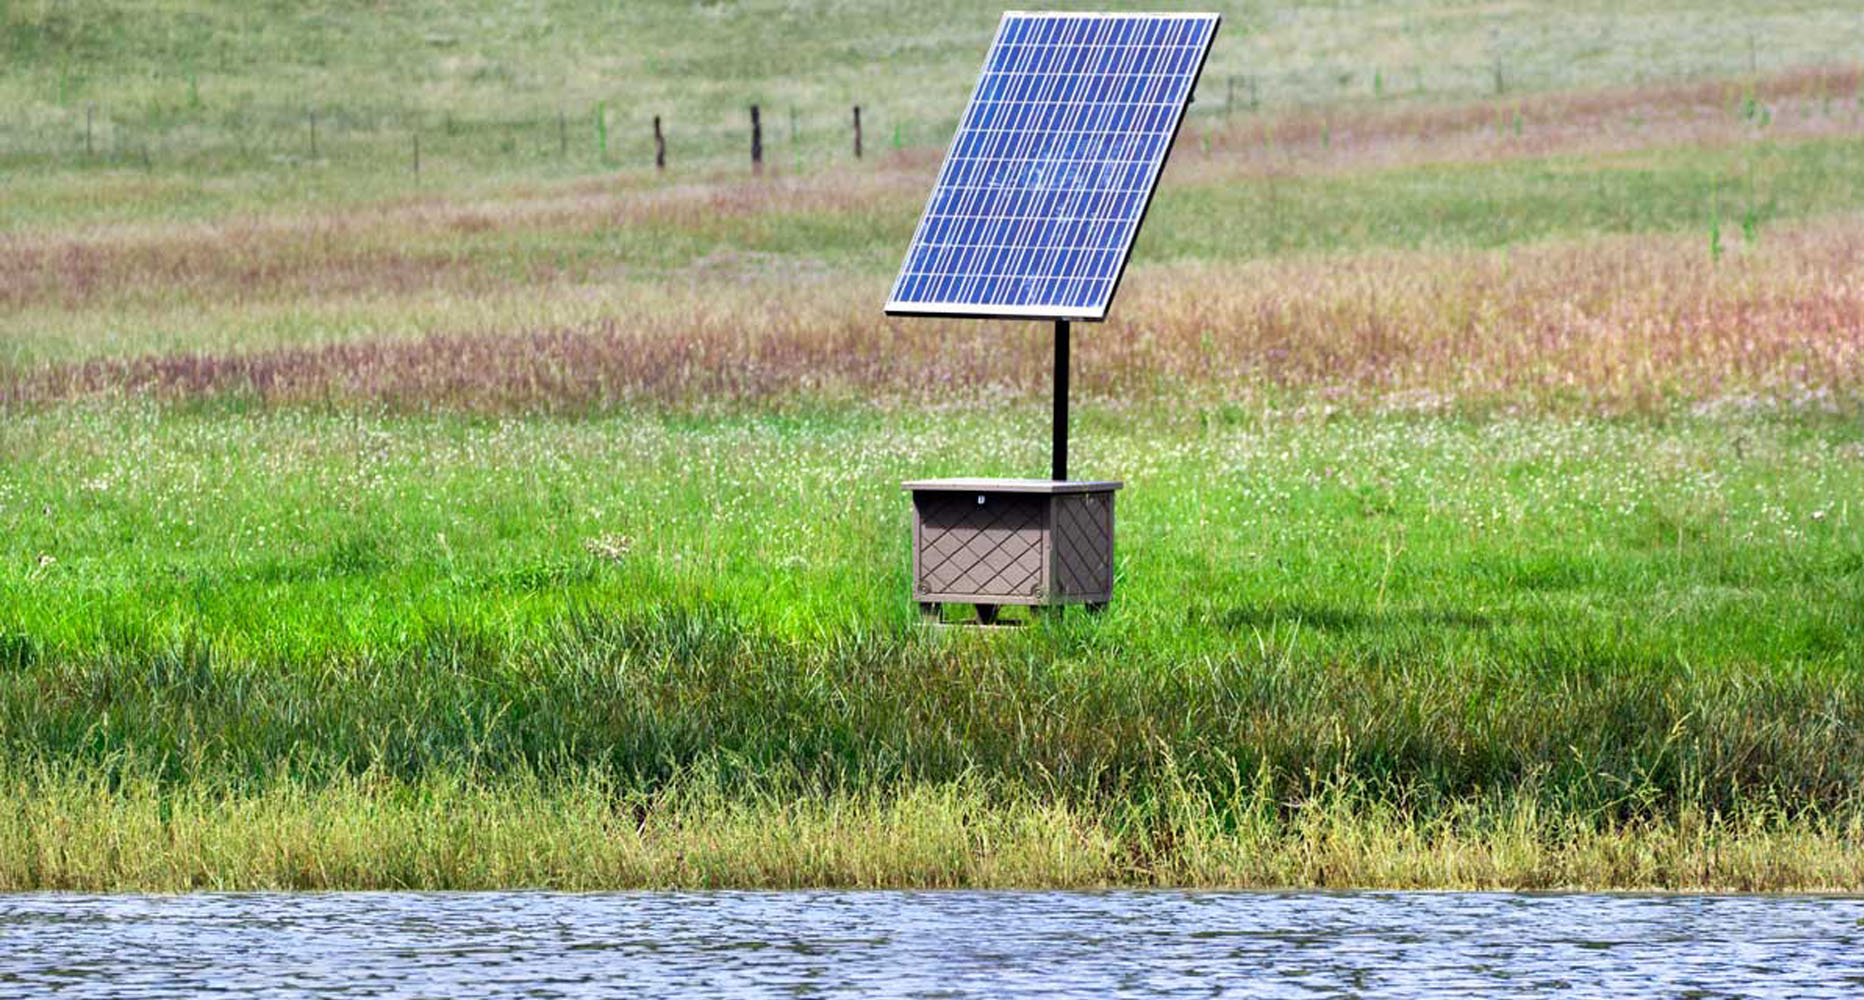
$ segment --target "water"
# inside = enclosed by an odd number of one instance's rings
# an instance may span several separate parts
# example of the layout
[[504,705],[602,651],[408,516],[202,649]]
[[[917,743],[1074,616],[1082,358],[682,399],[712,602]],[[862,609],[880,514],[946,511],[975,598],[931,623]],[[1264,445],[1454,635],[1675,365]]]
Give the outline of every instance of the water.
[[1597,997],[1852,997],[1864,995],[1864,899],[1463,894],[981,893],[811,892],[569,895],[540,893],[119,896],[0,895],[0,996],[192,997],[213,992],[299,997],[682,995],[700,997],[1410,997],[1459,995]]

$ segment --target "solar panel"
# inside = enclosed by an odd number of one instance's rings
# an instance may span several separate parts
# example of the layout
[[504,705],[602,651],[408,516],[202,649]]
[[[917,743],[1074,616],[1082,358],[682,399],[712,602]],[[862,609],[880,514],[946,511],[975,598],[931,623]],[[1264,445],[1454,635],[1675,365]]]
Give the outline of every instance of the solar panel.
[[1094,14],[1009,12],[1003,16],[886,306],[887,313],[1103,320],[1221,18],[1214,14]]

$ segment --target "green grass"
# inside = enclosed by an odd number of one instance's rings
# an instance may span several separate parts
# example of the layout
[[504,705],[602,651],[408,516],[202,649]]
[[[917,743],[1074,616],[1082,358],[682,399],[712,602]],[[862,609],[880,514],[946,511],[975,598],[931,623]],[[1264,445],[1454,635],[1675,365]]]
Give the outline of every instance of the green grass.
[[[121,360],[124,383],[0,405],[0,889],[1198,884],[1813,889],[1864,886],[1864,433],[1857,421],[1855,290],[1844,275],[1864,197],[1857,97],[1790,70],[1855,61],[1862,23],[1845,8],[1670,4],[1658,8],[1249,5],[1230,14],[1193,123],[1141,238],[1121,321],[1083,334],[1073,467],[1124,481],[1114,604],[1002,631],[921,628],[909,596],[905,478],[1026,474],[1046,468],[1047,418],[1022,330],[951,326],[950,358],[878,317],[878,307],[997,9],[943,2],[877,16],[872,5],[305,5],[263,9],[170,0],[155,5],[18,3],[0,17],[0,317],[0,389]],[[433,333],[465,348],[545,332],[569,338],[547,364],[587,364],[666,393],[598,392],[489,348],[473,363],[392,349]],[[253,368],[312,388],[298,397],[232,381],[135,383],[135,362],[187,374],[339,343],[357,350]],[[766,106],[773,177],[744,178],[740,117],[751,100]],[[575,339],[592,329],[659,334],[686,353],[603,368],[630,340]],[[867,335],[928,368],[928,387],[858,364]],[[669,116],[675,167],[664,179],[641,167],[645,115]],[[867,107],[869,160],[847,162],[843,115]],[[1228,76],[1254,77],[1262,112],[1221,107]],[[1672,79],[1719,79],[1732,104],[1673,91]],[[97,155],[75,153],[88,105],[100,108]],[[595,154],[595,104],[609,106],[610,161]]]
[[1751,203],[1757,226],[1851,210],[1864,203],[1864,180],[1855,169],[1864,141],[1848,138],[1759,144],[1728,149],[1663,148],[1611,155],[1540,157],[1480,164],[1449,164],[1331,176],[1260,179],[1178,187],[1160,199],[1138,251],[1154,259],[1258,259],[1289,253],[1340,253],[1367,249],[1492,248],[1610,234],[1701,232],[1705,238],[1713,219],[1737,220]]
[[[1217,784],[1268,766],[1296,792],[1336,770],[1440,804],[1535,783],[1553,805],[1629,812],[1683,800],[1730,807],[1760,796],[1835,807],[1855,789],[1864,559],[1864,443],[1852,426],[1709,421],[1652,426],[1549,419],[1214,420],[1090,413],[1078,444],[1083,467],[1131,482],[1121,501],[1121,598],[1105,618],[1052,623],[1009,635],[928,634],[911,624],[900,479],[916,474],[1024,472],[1041,458],[1016,420],[854,415],[708,422],[393,419],[299,413],[189,416],[109,408],[26,417],[9,425],[0,505],[21,529],[0,550],[0,632],[10,664],[0,696],[7,757],[102,764],[129,753],[179,778],[199,766],[259,780],[285,760],[321,774],[383,768],[407,780],[465,765],[503,769],[604,768],[649,783],[702,763],[852,785],[983,773],[1079,795],[1110,781],[1142,783],[1167,761]],[[619,557],[591,551],[596,539],[624,539]]]

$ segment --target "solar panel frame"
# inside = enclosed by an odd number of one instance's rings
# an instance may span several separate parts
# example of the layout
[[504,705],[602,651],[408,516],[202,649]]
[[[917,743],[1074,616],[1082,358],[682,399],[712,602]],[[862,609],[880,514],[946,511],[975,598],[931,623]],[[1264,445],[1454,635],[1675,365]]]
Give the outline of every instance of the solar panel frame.
[[[885,307],[885,314],[961,318],[1044,319],[1103,322],[1121,285],[1137,237],[1150,210],[1168,157],[1178,138],[1223,18],[1220,14],[1181,12],[1154,13],[1050,12],[1005,11],[990,44],[977,81],[959,119],[958,126],[942,160],[933,185]],[[1131,227],[1117,247],[1118,264],[1104,280],[1108,282],[1106,294],[1097,301],[1080,307],[1046,303],[1026,305],[956,301],[904,300],[900,296],[913,272],[914,251],[920,248],[941,196],[949,189],[946,182],[992,71],[992,61],[1012,24],[1019,19],[1131,20],[1136,22],[1194,20],[1210,24],[1189,74],[1183,100],[1177,102],[1163,143],[1145,174],[1142,197]]]

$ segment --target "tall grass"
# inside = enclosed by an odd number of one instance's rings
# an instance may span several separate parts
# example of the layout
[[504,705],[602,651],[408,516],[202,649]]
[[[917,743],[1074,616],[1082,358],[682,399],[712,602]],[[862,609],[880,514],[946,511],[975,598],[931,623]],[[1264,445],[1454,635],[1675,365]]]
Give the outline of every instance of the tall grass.
[[398,656],[250,658],[217,655],[210,643],[131,645],[74,657],[14,637],[0,700],[7,759],[105,767],[126,754],[155,778],[185,787],[199,775],[263,784],[277,770],[316,781],[369,772],[412,782],[443,773],[577,775],[594,769],[651,789],[694,767],[712,767],[729,786],[792,773],[813,789],[873,790],[906,781],[950,782],[976,773],[1069,801],[1148,799],[1166,774],[1185,775],[1226,800],[1258,782],[1275,802],[1314,797],[1342,775],[1419,815],[1433,818],[1468,800],[1520,794],[1549,810],[1629,822],[1674,817],[1683,806],[1734,813],[1761,804],[1825,810],[1847,805],[1864,779],[1864,692],[1852,666],[1702,669],[1591,646],[1563,647],[1555,633],[1505,659],[1481,652],[1391,660],[1372,647],[1336,658],[1253,648],[1186,658],[1150,635],[1030,634],[1019,641],[945,642],[905,632],[792,642],[762,637],[717,612],[663,610],[638,621],[579,620],[547,645],[530,648],[442,629]]
[[1476,803],[1425,821],[1346,782],[1286,807],[1255,792],[1220,801],[1193,783],[1166,781],[1144,809],[1111,799],[1071,806],[977,777],[826,794],[724,786],[705,772],[644,793],[594,773],[567,784],[506,775],[489,784],[455,774],[402,783],[370,773],[314,785],[286,781],[244,791],[201,780],[175,789],[134,775],[107,777],[80,769],[15,769],[0,781],[0,889],[104,891],[553,888],[559,889],[856,887],[861,888],[1181,886],[1544,889],[1848,890],[1864,881],[1864,822],[1853,809],[1831,813],[1755,808],[1732,816],[1689,809],[1662,820],[1620,823],[1548,811],[1530,798]]

